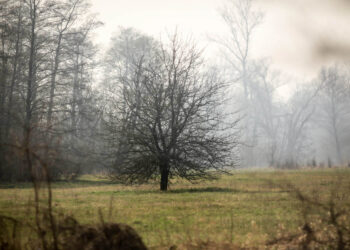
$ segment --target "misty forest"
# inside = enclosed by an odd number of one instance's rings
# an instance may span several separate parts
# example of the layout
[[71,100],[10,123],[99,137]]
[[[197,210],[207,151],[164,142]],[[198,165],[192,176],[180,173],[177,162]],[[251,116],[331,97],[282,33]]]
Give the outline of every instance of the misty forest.
[[[281,3],[265,0],[241,0],[203,1],[203,5],[198,1],[165,2],[133,0],[133,9],[124,1],[54,0],[0,0],[0,249],[260,249],[350,249],[350,50],[349,25],[350,4],[344,0],[318,2],[313,0]],[[201,18],[199,13],[206,8],[213,16]],[[150,29],[144,28],[150,19],[157,21]],[[117,8],[112,20],[107,10]],[[302,40],[309,45],[301,48]],[[133,22],[125,22],[136,15]]]

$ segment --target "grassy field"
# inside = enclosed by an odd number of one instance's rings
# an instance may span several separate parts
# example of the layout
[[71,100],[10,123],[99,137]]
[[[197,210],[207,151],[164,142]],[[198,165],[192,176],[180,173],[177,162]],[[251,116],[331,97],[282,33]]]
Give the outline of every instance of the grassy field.
[[[78,181],[53,183],[54,205],[55,212],[61,212],[73,216],[81,223],[93,224],[100,222],[100,210],[105,221],[126,223],[132,226],[142,237],[148,247],[157,249],[166,248],[173,245],[180,245],[186,242],[206,241],[221,242],[233,242],[237,245],[245,247],[262,246],[268,240],[279,235],[283,232],[296,232],[301,225],[302,219],[299,200],[294,196],[293,190],[286,188],[282,188],[283,184],[289,183],[311,195],[317,195],[318,199],[326,200],[331,196],[337,195],[345,202],[350,203],[349,193],[350,169],[329,169],[321,170],[275,171],[270,170],[262,171],[237,171],[231,176],[223,176],[219,180],[194,184],[183,181],[172,183],[168,192],[158,192],[158,183],[138,186],[124,186],[110,183],[106,180],[92,176],[83,176]],[[33,192],[30,183],[16,184],[2,183],[0,187],[0,214],[14,217],[21,220],[33,220],[34,216],[33,207]]]

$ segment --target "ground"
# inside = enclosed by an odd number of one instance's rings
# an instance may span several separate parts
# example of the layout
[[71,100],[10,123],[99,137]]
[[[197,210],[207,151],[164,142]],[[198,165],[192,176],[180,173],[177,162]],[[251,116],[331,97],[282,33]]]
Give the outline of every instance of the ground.
[[[281,171],[266,170],[261,171],[236,171],[230,176],[223,176],[219,180],[202,182],[194,184],[183,181],[173,181],[168,192],[162,192],[158,190],[158,183],[138,186],[125,186],[111,183],[107,180],[96,176],[83,176],[78,180],[70,182],[61,182],[53,183],[54,211],[72,215],[81,223],[88,224],[98,223],[101,219],[101,214],[104,221],[126,223],[132,226],[142,237],[147,246],[157,249],[168,249],[173,245],[180,245],[186,242],[208,241],[219,242],[233,242],[237,245],[250,247],[263,245],[269,240],[285,232],[295,232],[302,224],[302,218],[300,210],[300,202],[295,196],[293,190],[282,187],[285,183],[290,183],[309,194],[316,194],[323,199],[328,199],[330,194],[339,195],[347,193],[345,189],[349,190],[350,169],[316,169],[311,170]],[[0,185],[0,214],[10,216],[23,220],[34,219],[33,205],[33,192],[30,183],[12,184],[4,183]],[[342,200],[350,203],[350,197],[342,195]]]

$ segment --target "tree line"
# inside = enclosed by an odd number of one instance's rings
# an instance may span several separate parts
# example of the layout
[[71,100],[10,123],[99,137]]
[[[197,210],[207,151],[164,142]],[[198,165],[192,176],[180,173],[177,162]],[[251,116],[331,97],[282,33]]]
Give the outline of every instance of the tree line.
[[[89,14],[89,4],[83,0],[62,1],[26,0],[10,1],[1,1],[1,45],[0,56],[1,62],[0,121],[0,175],[2,180],[27,180],[31,176],[24,166],[25,158],[31,156],[27,151],[35,152],[51,166],[51,176],[68,175],[73,172],[77,172],[82,165],[88,164],[89,153],[95,145],[87,143],[86,139],[93,134],[100,111],[96,105],[97,97],[92,90],[93,73],[96,63],[95,57],[97,50],[92,40],[92,32],[98,27],[99,23],[93,15]],[[18,152],[19,148],[23,149],[23,155]]]
[[[283,73],[273,69],[268,59],[257,59],[252,56],[252,47],[256,30],[264,23],[264,14],[255,7],[253,0],[228,0],[220,12],[223,22],[227,28],[227,32],[225,36],[213,39],[221,49],[221,56],[224,60],[223,67],[227,68],[229,73],[228,79],[232,82],[231,106],[240,111],[241,121],[241,134],[239,152],[242,166],[270,166],[282,168],[294,168],[300,165],[338,165],[343,166],[349,164],[350,140],[350,133],[348,129],[350,124],[350,79],[349,64],[340,63],[322,68],[315,79],[302,82],[287,80]],[[282,89],[289,86],[288,100],[280,98],[278,94]]]
[[[21,181],[46,177],[41,171],[42,165],[49,166],[49,179],[71,178],[83,172],[104,169],[122,182],[138,183],[160,178],[160,189],[166,191],[171,177],[178,176],[192,180],[205,177],[213,179],[215,172],[207,173],[208,169],[224,170],[230,164],[231,152],[236,142],[229,131],[234,123],[225,121],[221,97],[226,86],[215,69],[205,66],[201,53],[193,43],[182,41],[176,33],[168,37],[167,42],[162,42],[128,29],[122,30],[102,63],[96,60],[97,49],[91,35],[100,24],[90,12],[88,2],[84,0],[53,1],[45,0],[19,0],[15,1],[2,1],[1,14],[1,72],[0,179]],[[98,64],[105,67],[105,75],[102,84],[95,84]]]
[[43,162],[49,166],[51,179],[74,178],[80,174],[96,171],[109,173],[115,180],[128,183],[140,183],[155,179],[159,181],[161,190],[166,190],[171,179],[176,176],[193,181],[199,178],[214,178],[217,171],[227,171],[233,166],[259,166],[294,167],[307,161],[330,161],[334,164],[343,165],[349,161],[350,135],[348,128],[350,124],[350,75],[347,64],[324,68],[315,80],[301,85],[287,100],[279,99],[277,93],[285,84],[281,72],[274,71],[266,60],[252,58],[251,51],[255,31],[263,21],[263,14],[255,10],[252,0],[230,0],[220,13],[227,28],[227,36],[213,39],[220,49],[224,63],[216,65],[206,58],[193,40],[183,38],[179,32],[168,35],[162,40],[144,34],[132,28],[122,28],[112,37],[108,51],[102,52],[94,42],[94,33],[101,24],[92,12],[88,0],[0,0],[0,179],[4,181],[18,181],[41,177],[40,166]]

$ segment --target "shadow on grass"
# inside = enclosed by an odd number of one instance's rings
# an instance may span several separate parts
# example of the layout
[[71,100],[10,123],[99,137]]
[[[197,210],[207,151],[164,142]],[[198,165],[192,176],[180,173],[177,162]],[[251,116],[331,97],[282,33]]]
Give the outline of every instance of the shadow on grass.
[[[116,194],[121,195],[134,194],[138,195],[149,194],[174,194],[197,193],[233,193],[231,194],[246,193],[252,194],[259,193],[272,193],[289,192],[285,190],[264,190],[266,189],[258,190],[237,189],[231,188],[215,187],[211,187],[202,187],[170,189],[165,192],[157,189],[131,190],[125,190],[103,191],[94,191],[91,193],[98,194],[109,194],[107,195]],[[119,183],[104,179],[89,180],[79,179],[81,180],[62,181],[64,180],[52,182],[52,188],[54,189],[75,188],[94,187],[110,185],[117,185],[121,183]],[[24,182],[14,183],[9,182],[1,183],[0,181],[0,189],[27,189],[32,188],[32,184],[28,182]]]
[[175,194],[196,193],[242,193],[247,191],[241,190],[237,190],[228,188],[212,187],[206,187],[204,188],[195,188],[171,189],[167,191],[153,190],[129,190],[107,191],[94,191],[91,193],[98,194],[105,194],[112,195],[110,194],[119,195],[125,195],[132,194],[136,195],[151,194],[161,194],[168,195],[172,194],[177,195]]
[[202,188],[189,188],[179,189],[169,190],[168,193],[203,193],[210,192],[227,193],[236,193],[241,191],[242,190],[238,190],[229,188],[211,187],[206,187]]
[[[71,188],[90,187],[106,185],[113,185],[118,184],[112,181],[106,180],[101,180],[76,180],[66,181],[64,180],[56,181],[52,183],[52,187],[53,189],[58,188]],[[25,189],[32,188],[33,186],[31,182],[0,182],[0,189]]]
[[54,185],[58,187],[64,187],[65,185],[69,185],[81,187],[88,186],[94,186],[109,185],[118,184],[118,183],[108,180],[104,179],[90,180],[86,180],[82,179],[82,180],[63,181],[58,181],[54,182]]
[[263,190],[265,189],[259,190],[255,190],[235,189],[229,188],[211,187],[206,187],[202,188],[196,188],[178,189],[170,190],[167,192],[164,193],[180,193],[178,194],[185,193],[248,193],[252,194],[257,193],[273,193],[288,192],[285,190],[273,190],[275,191],[269,190]]

